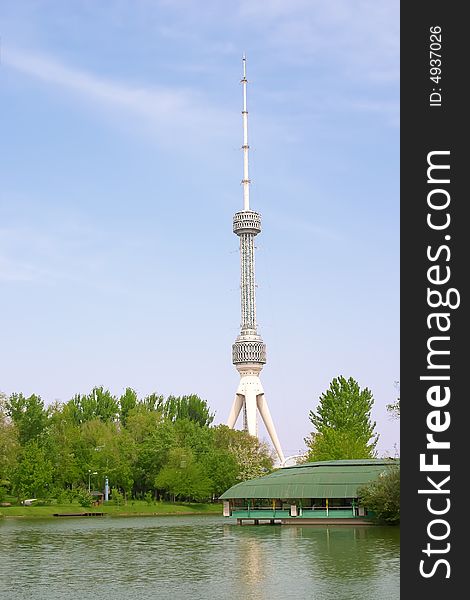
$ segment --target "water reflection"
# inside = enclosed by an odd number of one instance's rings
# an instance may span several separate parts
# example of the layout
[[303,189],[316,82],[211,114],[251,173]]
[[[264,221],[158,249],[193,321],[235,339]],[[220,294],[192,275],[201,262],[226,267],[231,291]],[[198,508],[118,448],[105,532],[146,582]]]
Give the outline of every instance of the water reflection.
[[343,600],[365,600],[375,598],[395,600],[399,598],[399,529],[386,527],[316,526],[244,526],[233,528],[231,532],[236,539],[241,553],[245,551],[245,560],[237,560],[238,580],[254,584],[262,583],[263,594],[259,593],[258,586],[254,587],[256,598],[282,597],[279,586],[283,588],[289,587],[291,596],[298,598],[311,598]]
[[13,600],[32,598],[39,600],[82,599],[90,594],[97,598],[144,600],[149,599],[191,600],[200,598],[274,600],[289,597],[298,599],[333,600],[395,600],[399,599],[398,578],[399,533],[395,528],[332,526],[243,526],[229,525],[220,517],[146,517],[148,518],[43,520],[0,520],[0,596]]
[[398,528],[330,526],[325,528],[305,527],[296,527],[292,534],[302,539],[300,543],[305,545],[303,555],[309,558],[308,568],[316,580],[323,580],[327,583],[336,584],[338,580],[355,580],[359,578],[363,581],[380,577],[380,572],[389,561],[395,562],[398,568],[398,558],[399,532]]

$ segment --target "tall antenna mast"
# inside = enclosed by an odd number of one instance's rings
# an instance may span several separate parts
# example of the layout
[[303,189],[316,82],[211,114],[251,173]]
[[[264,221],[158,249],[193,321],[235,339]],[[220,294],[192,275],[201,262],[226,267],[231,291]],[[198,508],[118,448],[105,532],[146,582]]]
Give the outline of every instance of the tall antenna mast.
[[242,182],[244,203],[243,210],[236,212],[233,218],[233,232],[240,238],[240,260],[241,322],[240,333],[232,346],[232,361],[240,375],[240,380],[227,422],[230,428],[234,427],[241,411],[244,418],[244,429],[254,436],[258,436],[257,421],[257,413],[261,416],[282,466],[285,460],[265,396],[264,391],[259,375],[266,361],[266,346],[257,331],[256,316],[255,251],[254,239],[261,231],[261,215],[250,208],[249,201],[248,146],[248,127],[246,58],[244,53],[243,58],[243,77],[241,81],[243,88],[243,147],[244,169]]
[[246,57],[243,53],[242,63],[243,61],[243,77],[241,81],[243,88],[243,109],[242,113],[243,127],[243,159],[244,167],[242,183],[243,185],[243,197],[244,211],[249,210],[249,188],[250,182],[248,168],[248,153],[249,149],[248,140],[248,122],[247,99],[247,89],[246,66]]

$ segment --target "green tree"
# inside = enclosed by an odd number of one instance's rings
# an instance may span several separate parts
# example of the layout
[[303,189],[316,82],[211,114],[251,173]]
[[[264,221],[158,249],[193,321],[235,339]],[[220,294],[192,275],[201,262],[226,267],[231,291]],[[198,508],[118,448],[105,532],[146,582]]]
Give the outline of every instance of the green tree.
[[27,398],[22,394],[13,393],[5,403],[6,415],[10,417],[18,430],[19,440],[22,446],[32,440],[38,439],[43,433],[47,426],[48,417],[43,402],[39,396],[33,394]]
[[48,434],[43,446],[47,449],[53,468],[53,478],[54,486],[57,491],[57,495],[61,495],[61,491],[67,489],[71,489],[83,482],[81,475],[84,468],[80,463],[81,453],[77,451],[80,447],[80,427],[74,424],[73,420],[67,419],[67,407],[58,403],[54,403],[49,409],[50,416],[49,421]]
[[95,485],[104,486],[104,477],[108,476],[113,485],[122,489],[127,497],[131,493],[134,481],[133,474],[136,457],[136,451],[134,441],[128,431],[115,422],[104,422],[99,419],[95,419],[81,424],[79,442],[74,452],[79,458],[79,463],[81,467],[81,479],[83,485],[87,484],[89,471],[99,473],[94,480]]
[[236,481],[243,481],[265,475],[271,471],[273,467],[273,455],[268,445],[245,431],[234,430],[224,425],[220,425],[213,428],[214,436],[214,446],[219,449],[228,450],[236,462],[238,471],[236,477]]
[[398,466],[390,466],[377,480],[372,482],[358,490],[358,495],[361,503],[370,510],[374,512],[377,520],[383,522],[393,525],[398,524],[400,520],[400,470]]
[[200,398],[193,393],[192,395],[179,397],[169,396],[163,406],[163,413],[166,418],[172,421],[183,419],[187,419],[195,422],[202,426],[209,426],[213,421],[215,415],[211,413],[206,401]]
[[87,489],[83,487],[81,487],[77,489],[75,493],[75,497],[79,504],[83,507],[91,507],[93,503],[93,496],[89,493]]
[[118,488],[112,488],[111,491],[111,502],[115,505],[119,506],[122,505],[124,498]]
[[151,393],[150,395],[146,396],[143,400],[139,401],[138,405],[139,409],[149,412],[153,412],[154,411],[158,412],[162,412],[163,408],[164,401],[164,397],[155,393]]
[[[394,402],[387,405],[387,411],[391,414],[392,418],[396,419],[400,419],[400,398],[398,395],[398,397]],[[395,382],[395,386],[399,392],[400,387],[398,382],[399,381]]]
[[36,440],[31,440],[20,450],[18,463],[13,473],[12,481],[14,489],[19,498],[38,497],[48,496],[52,485],[53,467],[44,447],[40,446]]
[[190,449],[198,460],[209,451],[213,444],[214,438],[212,428],[202,426],[196,421],[191,420],[187,418],[180,418],[172,422],[173,428],[176,438],[176,445],[182,447],[186,447]]
[[346,459],[371,458],[375,456],[375,450],[379,436],[375,432],[376,423],[371,420],[371,412],[374,400],[371,392],[367,387],[361,390],[358,383],[352,378],[346,379],[341,376],[332,380],[329,388],[320,398],[316,412],[310,411],[309,417],[316,430],[305,441],[309,449],[307,459],[311,461]]
[[113,421],[118,417],[119,411],[119,403],[116,397],[112,395],[110,391],[101,387],[94,387],[90,394],[86,395],[76,394],[67,404],[67,415],[69,419],[73,420],[75,424],[80,424],[95,419],[99,419],[103,421]]
[[310,453],[307,460],[312,461],[336,460],[358,458],[370,458],[374,455],[366,448],[368,448],[364,441],[356,437],[347,431],[339,431],[335,429],[328,429],[321,433],[312,434],[306,440],[310,448]]
[[134,484],[135,465],[137,457],[137,450],[131,436],[123,429],[116,437],[116,445],[114,446],[113,469],[108,469],[109,476],[113,478],[114,484],[124,491],[124,498],[126,503],[132,492]]
[[0,485],[9,489],[11,480],[12,474],[16,466],[19,449],[18,431],[15,425],[7,415],[6,403],[7,399],[5,395],[0,395]]
[[167,462],[170,450],[178,444],[174,424],[169,421],[164,420],[161,413],[151,410],[142,410],[142,406],[138,406],[129,413],[126,429],[135,446],[135,461],[133,466],[134,492],[140,495],[153,488],[156,476]]
[[204,471],[212,482],[212,492],[215,496],[219,496],[233,485],[239,481],[238,478],[240,471],[238,463],[235,457],[230,451],[221,449],[211,448],[202,459],[202,463],[204,467]]
[[89,474],[94,488],[102,489],[107,475],[110,484],[127,499],[131,494],[135,497],[156,497],[156,482],[173,498],[197,500],[219,495],[236,482],[264,474],[272,469],[272,457],[268,447],[245,432],[231,430],[224,426],[210,427],[214,416],[205,401],[195,395],[167,398],[153,394],[139,401],[134,390],[128,387],[119,400],[101,386],[84,395],[76,395],[64,404],[56,402],[46,409],[38,396],[25,397],[19,393],[7,398],[0,394],[0,485],[7,489],[15,489],[20,496],[39,496],[74,499],[81,489],[88,490]]
[[125,392],[119,399],[120,417],[120,421],[124,427],[126,426],[127,418],[131,410],[135,408],[138,404],[138,400],[136,392],[131,388],[126,388]]
[[209,499],[212,493],[213,483],[206,474],[202,465],[196,462],[193,454],[188,448],[175,448],[170,451],[168,464],[160,471],[155,480],[155,488],[167,491],[172,496],[174,500],[192,500],[199,501]]

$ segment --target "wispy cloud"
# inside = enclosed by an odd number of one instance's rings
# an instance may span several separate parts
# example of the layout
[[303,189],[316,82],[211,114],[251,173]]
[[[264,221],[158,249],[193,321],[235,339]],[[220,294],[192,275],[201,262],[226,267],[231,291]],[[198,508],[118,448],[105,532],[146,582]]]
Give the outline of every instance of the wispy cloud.
[[224,111],[217,107],[211,106],[198,90],[165,86],[153,87],[129,85],[125,82],[120,82],[69,66],[58,60],[49,56],[7,48],[3,55],[3,63],[10,68],[58,88],[78,94],[80,98],[89,101],[92,105],[121,114],[131,115],[142,119],[146,125],[151,127],[153,132],[168,133],[184,133],[189,139],[188,132],[201,134],[208,131],[207,125],[209,118],[212,124],[211,135],[223,131],[227,116]]
[[43,226],[46,220],[39,218],[36,223],[12,224],[0,228],[0,283],[30,283],[50,286],[74,284],[88,288],[120,294],[127,294],[128,290],[115,275],[116,271],[127,269],[124,260],[131,250],[138,253],[148,249],[142,247],[145,242],[127,232],[125,238],[112,230],[77,219],[75,214],[74,219],[56,217],[48,220],[48,227]]
[[277,55],[287,62],[296,62],[304,64],[313,60],[318,66],[318,56],[328,57],[352,77],[374,81],[397,83],[399,74],[398,66],[399,48],[399,4],[394,2],[373,0],[330,0],[313,2],[309,0],[292,0],[288,3],[281,0],[241,0],[239,7],[240,18],[245,19],[248,25],[254,23],[263,23],[264,37]]

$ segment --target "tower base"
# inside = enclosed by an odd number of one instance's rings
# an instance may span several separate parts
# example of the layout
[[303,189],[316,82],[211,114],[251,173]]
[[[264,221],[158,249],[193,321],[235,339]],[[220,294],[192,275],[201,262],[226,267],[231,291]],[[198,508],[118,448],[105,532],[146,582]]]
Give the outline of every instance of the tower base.
[[227,423],[227,427],[234,428],[236,422],[242,409],[244,409],[245,423],[245,429],[252,435],[257,437],[257,411],[259,412],[269,436],[279,458],[281,465],[286,461],[276,432],[265,396],[264,391],[259,375],[263,365],[235,365],[241,376],[239,384]]

